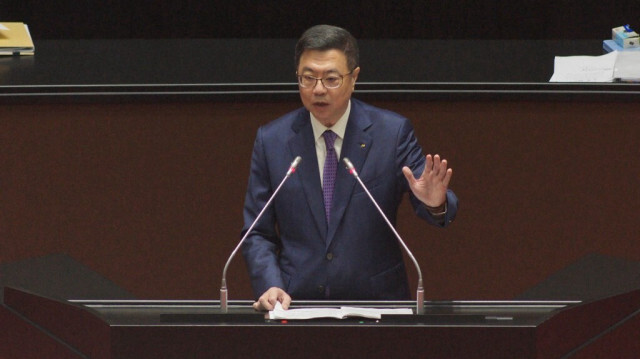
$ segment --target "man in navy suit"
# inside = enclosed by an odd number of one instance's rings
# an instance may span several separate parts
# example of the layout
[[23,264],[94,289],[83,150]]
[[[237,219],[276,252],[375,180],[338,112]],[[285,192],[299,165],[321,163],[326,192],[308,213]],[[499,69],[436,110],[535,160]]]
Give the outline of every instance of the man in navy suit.
[[286,310],[292,299],[410,299],[410,294],[401,248],[395,236],[361,187],[341,164],[337,170],[325,166],[349,157],[360,177],[392,223],[396,222],[397,210],[405,192],[409,192],[416,214],[431,224],[444,227],[454,219],[457,209],[457,198],[448,187],[452,174],[447,162],[438,155],[424,155],[409,121],[398,114],[377,108],[351,98],[359,72],[357,42],[349,32],[339,27],[320,25],[308,29],[297,42],[295,55],[300,95],[304,107],[283,116],[258,129],[254,145],[247,193],[245,198],[243,235],[250,226],[288,170],[292,160],[299,155],[303,159],[296,172],[285,184],[243,245],[243,251],[257,300],[254,305],[255,310],[271,310],[278,300]]

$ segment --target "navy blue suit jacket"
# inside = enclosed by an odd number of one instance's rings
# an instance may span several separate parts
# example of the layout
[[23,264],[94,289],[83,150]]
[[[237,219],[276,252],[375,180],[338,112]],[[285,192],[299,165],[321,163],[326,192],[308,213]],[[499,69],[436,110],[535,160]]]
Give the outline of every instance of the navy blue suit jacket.
[[[348,157],[359,173],[360,177],[392,223],[396,221],[397,210],[405,192],[410,192],[408,184],[401,171],[402,166],[408,165],[418,178],[425,166],[425,159],[409,121],[400,115],[351,99],[351,110],[344,137],[334,196],[330,225],[326,223],[321,184],[314,139],[309,112],[303,107],[259,128],[254,145],[249,180],[244,209],[244,234],[284,176],[295,156],[302,156],[302,161],[297,170],[287,181],[244,244],[242,250],[250,273],[252,285],[256,299],[272,286],[282,288],[294,299],[407,299],[411,297],[401,250],[396,238],[366,194],[342,164],[342,158]],[[411,193],[410,197],[418,216],[433,224],[444,226],[452,221],[457,211],[457,197],[449,190],[447,196],[448,211],[443,222],[436,222],[422,204]]]

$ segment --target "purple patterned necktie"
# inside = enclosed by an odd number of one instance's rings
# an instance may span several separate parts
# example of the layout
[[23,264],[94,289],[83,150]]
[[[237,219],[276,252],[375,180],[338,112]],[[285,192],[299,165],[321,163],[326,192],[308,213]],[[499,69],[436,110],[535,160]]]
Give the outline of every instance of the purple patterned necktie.
[[335,182],[338,164],[338,160],[334,146],[334,142],[337,136],[337,134],[330,130],[326,130],[323,134],[326,146],[326,155],[323,172],[323,195],[327,224],[328,226],[331,211],[331,207],[335,184]]

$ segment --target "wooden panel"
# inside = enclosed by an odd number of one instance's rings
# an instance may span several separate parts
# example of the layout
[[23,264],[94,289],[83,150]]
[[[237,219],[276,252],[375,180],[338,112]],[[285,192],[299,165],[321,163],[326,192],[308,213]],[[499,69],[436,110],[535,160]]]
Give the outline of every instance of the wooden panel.
[[0,322],[2,326],[0,333],[0,356],[4,359],[42,359],[46,352],[46,357],[52,359],[77,359],[84,358],[83,354],[79,354],[35,326],[29,323],[19,316],[12,312],[4,306],[0,306]]
[[[243,202],[253,141],[258,126],[299,106],[298,102],[266,103],[215,103],[44,104],[2,106],[0,112],[0,261],[7,262],[58,252],[66,253],[140,298],[189,299],[217,298],[223,264],[239,238]],[[413,216],[408,205],[402,207],[398,227],[423,266],[427,299],[509,299],[591,252],[640,261],[640,243],[635,238],[640,229],[638,145],[639,124],[630,114],[640,112],[640,104],[549,102],[377,102],[412,119],[424,150],[445,155],[454,171],[452,186],[460,198],[460,214],[452,227],[444,231],[424,225]],[[239,256],[229,269],[230,298],[243,299],[252,297],[243,261]],[[409,269],[412,284],[416,275]]]

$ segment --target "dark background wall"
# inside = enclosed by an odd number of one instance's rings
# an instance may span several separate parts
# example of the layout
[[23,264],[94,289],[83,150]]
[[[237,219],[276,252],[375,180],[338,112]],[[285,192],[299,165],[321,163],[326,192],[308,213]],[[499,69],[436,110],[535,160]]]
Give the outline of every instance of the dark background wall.
[[[300,105],[295,101],[278,103],[31,104],[0,107],[0,263],[13,263],[63,252],[138,297],[159,299],[176,298],[196,299],[217,298],[223,264],[239,238],[242,206],[253,140],[258,126]],[[639,153],[637,140],[640,130],[636,119],[627,114],[640,112],[640,104],[527,101],[375,102],[411,118],[424,151],[437,152],[448,158],[455,173],[451,185],[460,198],[460,211],[455,223],[444,231],[418,220],[405,201],[397,227],[422,264],[428,299],[512,299],[571,264],[593,253],[630,262],[640,261]],[[229,286],[232,299],[250,299],[249,279],[240,256],[229,270]],[[620,279],[620,274],[598,267],[595,271],[609,274],[589,279],[587,286],[596,289]],[[68,270],[50,277],[50,282],[79,277],[78,273]],[[633,285],[640,284],[637,269],[630,277]],[[411,283],[415,283],[415,272],[410,268]]]
[[451,1],[401,1],[397,0],[317,1],[191,0],[164,1],[150,0],[57,0],[1,0],[0,5],[0,18],[4,21],[22,21],[29,24],[36,39],[70,38],[296,38],[305,29],[314,24],[327,23],[343,26],[352,31],[357,38],[493,39],[599,39],[610,37],[610,28],[626,24],[639,25],[640,1],[530,0],[494,1],[463,0]]

